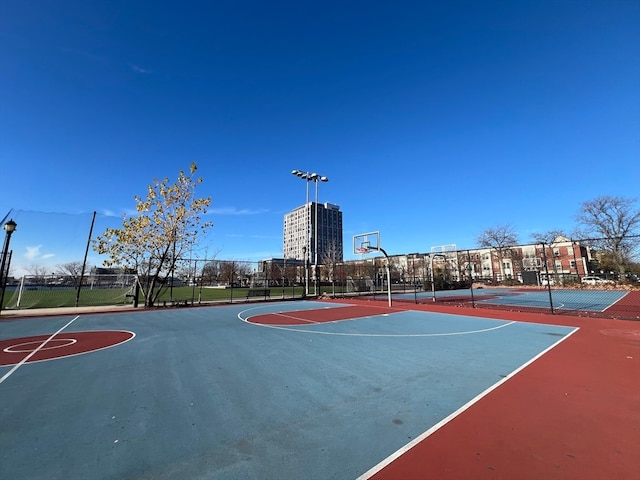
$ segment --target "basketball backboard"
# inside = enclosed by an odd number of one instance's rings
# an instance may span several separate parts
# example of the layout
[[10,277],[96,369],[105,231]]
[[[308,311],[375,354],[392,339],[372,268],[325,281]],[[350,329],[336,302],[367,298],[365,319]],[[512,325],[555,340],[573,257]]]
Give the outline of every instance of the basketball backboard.
[[353,251],[354,255],[361,255],[380,251],[380,234],[377,230],[376,232],[371,232],[359,234],[353,236]]

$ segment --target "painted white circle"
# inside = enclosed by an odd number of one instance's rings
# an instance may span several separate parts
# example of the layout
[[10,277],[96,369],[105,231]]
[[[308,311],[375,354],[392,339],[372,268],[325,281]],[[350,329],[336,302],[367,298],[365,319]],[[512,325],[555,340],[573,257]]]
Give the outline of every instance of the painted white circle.
[[[289,326],[255,323],[249,320],[253,317],[267,314],[282,313],[280,312],[266,312],[251,314],[252,311],[257,311],[268,308],[259,306],[241,311],[236,315],[240,320],[251,325],[264,328],[293,332],[303,334],[313,334],[335,336],[358,337],[396,337],[400,338],[413,337],[440,337],[466,335],[483,333],[501,329],[516,324],[516,321],[506,321],[496,326],[478,329],[443,332],[435,333],[435,332],[388,334],[383,334],[362,332],[358,333],[333,332],[322,330],[307,329],[305,326],[313,324],[320,325],[326,322],[313,322],[303,325],[298,325],[298,327],[305,327],[302,329],[295,326]],[[363,319],[369,317],[358,317],[329,322],[332,323],[345,322]],[[368,316],[389,316],[406,311],[400,311],[389,314],[388,313]],[[286,312],[292,314],[295,310]],[[320,307],[323,308],[332,308],[330,307]],[[427,314],[430,312],[421,312]]]
[[[32,341],[30,342],[26,342],[6,347],[3,351],[7,353],[31,353],[41,345],[42,345],[42,341]],[[39,349],[40,351],[51,350],[66,347],[77,343],[77,339],[67,338],[61,338],[59,339],[53,339],[47,342],[45,346]],[[29,348],[23,349],[25,347],[25,346],[33,345],[33,348]],[[53,345],[52,343],[58,343]]]

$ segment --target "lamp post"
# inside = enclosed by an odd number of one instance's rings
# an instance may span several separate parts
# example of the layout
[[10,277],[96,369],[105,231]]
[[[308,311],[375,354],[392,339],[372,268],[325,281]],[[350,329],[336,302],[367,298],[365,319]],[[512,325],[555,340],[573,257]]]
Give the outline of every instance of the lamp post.
[[315,246],[314,250],[315,252],[314,267],[315,289],[315,295],[318,296],[319,290],[319,284],[318,259],[318,240],[319,236],[318,227],[318,182],[328,182],[328,177],[318,175],[313,172],[312,176],[315,183],[315,225],[314,232]]
[[[304,296],[305,296],[309,293],[308,276],[308,269],[310,250],[310,217],[307,222],[306,228],[307,232],[306,245],[304,245],[302,249],[303,251],[304,275],[305,279]],[[306,181],[306,195],[305,212],[307,206],[309,202],[309,180],[311,182],[310,173],[297,170],[292,170],[292,174]]]
[[[314,239],[314,265],[315,295],[318,295],[318,182],[328,182],[328,177],[320,175],[316,173],[305,172],[298,170],[294,170],[290,173],[306,181],[306,205],[309,205],[309,182],[311,181],[315,182],[315,216]],[[311,239],[310,235],[311,229],[311,220],[309,217],[309,222],[307,226],[307,255],[310,255],[311,251]],[[309,264],[309,257],[305,255],[305,265]],[[306,289],[306,293],[308,293],[308,283]]]
[[[2,251],[2,256],[0,264],[0,312],[2,309],[3,303],[5,290],[8,274],[9,266],[7,263],[7,256],[9,252],[10,239],[12,234],[15,230],[17,225],[11,218],[3,227],[6,233],[5,235],[5,239]],[[7,272],[5,275],[5,265]]]

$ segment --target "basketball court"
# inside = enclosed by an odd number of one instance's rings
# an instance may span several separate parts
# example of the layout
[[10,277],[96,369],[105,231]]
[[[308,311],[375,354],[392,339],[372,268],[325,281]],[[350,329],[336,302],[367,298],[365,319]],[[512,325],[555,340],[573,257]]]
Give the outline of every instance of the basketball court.
[[[486,312],[493,316],[464,315],[385,306],[377,302],[295,301],[168,310],[17,319],[0,322],[1,464],[2,478],[166,478],[352,478],[444,478],[427,474],[442,467],[443,460],[426,465],[411,457],[446,432],[466,426],[473,428],[453,443],[437,441],[438,448],[453,448],[447,469],[455,468],[454,452],[477,433],[474,421],[500,408],[503,420],[532,399],[519,397],[518,390],[541,374],[540,394],[547,395],[556,388],[554,374],[537,366],[551,361],[557,371],[564,367],[583,330],[557,317],[508,318],[507,312]],[[624,380],[638,360],[635,331],[623,323],[599,336],[603,363],[609,362],[607,342],[617,345],[615,359],[623,365],[613,376]],[[555,462],[567,462],[566,452],[556,452],[554,460],[512,467],[506,478],[554,478]],[[617,434],[619,474],[638,461],[630,456],[633,438],[625,430]],[[482,435],[489,438],[482,452],[504,441],[517,443],[532,432],[512,432],[512,440],[497,438],[500,419]],[[567,436],[558,426],[540,437],[541,452]],[[638,403],[627,380],[629,400],[616,402],[619,414]],[[552,399],[566,402],[577,393],[570,377],[560,388],[568,397]],[[581,457],[577,472],[594,473],[592,461]],[[586,448],[582,439],[572,451],[574,456]],[[608,444],[607,432],[599,432],[599,444]],[[473,456],[479,471],[492,473]],[[504,395],[512,404],[500,407]],[[538,420],[548,426],[548,413]],[[608,385],[608,392],[615,397],[617,389]],[[636,358],[621,358],[625,350]],[[505,468],[496,460],[490,468]]]

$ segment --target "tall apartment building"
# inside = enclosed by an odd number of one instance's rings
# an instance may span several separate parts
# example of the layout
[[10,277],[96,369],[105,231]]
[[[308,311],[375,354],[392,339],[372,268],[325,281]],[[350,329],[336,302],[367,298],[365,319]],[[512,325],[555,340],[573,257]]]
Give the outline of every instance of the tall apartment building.
[[[309,257],[311,264],[315,264],[316,228],[316,202],[310,202],[293,210],[284,216],[283,252],[285,258],[293,258],[301,260],[305,259],[305,250],[310,253]],[[337,262],[343,262],[343,238],[342,215],[339,206],[328,203],[317,204],[318,219],[317,224],[317,231],[318,263],[323,264],[327,258]]]

